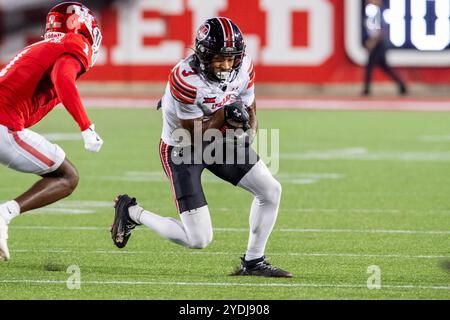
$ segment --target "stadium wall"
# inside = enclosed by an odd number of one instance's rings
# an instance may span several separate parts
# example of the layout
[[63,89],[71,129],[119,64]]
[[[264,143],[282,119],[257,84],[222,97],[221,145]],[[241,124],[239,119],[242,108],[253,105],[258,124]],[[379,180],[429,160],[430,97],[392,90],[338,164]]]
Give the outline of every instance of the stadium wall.
[[[207,0],[136,0],[134,1],[116,1],[110,6],[98,12],[104,37],[102,53],[95,68],[83,77],[82,81],[99,82],[165,82],[172,66],[192,51],[193,36],[197,28],[207,17],[221,15],[230,17],[240,26],[246,37],[247,50],[255,62],[258,83],[325,84],[335,85],[357,83],[361,82],[363,71],[362,66],[352,60],[347,50],[356,39],[350,39],[352,22],[357,17],[351,16],[353,0],[276,0]],[[399,66],[400,73],[410,82],[429,84],[450,85],[449,65],[439,67]],[[38,28],[29,28],[13,34],[8,34],[1,39],[1,61],[4,65],[17,51],[28,43],[37,40],[43,31],[43,24]],[[374,75],[377,81],[387,80],[380,72]]]

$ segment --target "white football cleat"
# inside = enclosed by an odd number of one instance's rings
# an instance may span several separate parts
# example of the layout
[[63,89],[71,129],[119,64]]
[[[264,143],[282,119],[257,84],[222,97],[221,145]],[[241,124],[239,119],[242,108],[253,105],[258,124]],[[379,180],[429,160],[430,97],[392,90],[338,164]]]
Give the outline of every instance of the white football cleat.
[[6,261],[10,259],[10,255],[9,250],[7,245],[8,235],[8,225],[2,216],[0,216],[0,261]]

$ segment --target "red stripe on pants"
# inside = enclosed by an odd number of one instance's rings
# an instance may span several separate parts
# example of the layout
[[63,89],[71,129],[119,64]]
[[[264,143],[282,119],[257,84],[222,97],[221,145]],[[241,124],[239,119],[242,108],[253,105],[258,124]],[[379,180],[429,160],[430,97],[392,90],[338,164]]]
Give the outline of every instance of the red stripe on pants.
[[21,139],[16,131],[13,131],[12,134],[16,143],[23,149],[39,160],[43,163],[47,165],[48,167],[52,167],[55,163],[50,159],[30,145]]
[[165,144],[161,139],[160,146],[160,156],[163,166],[164,170],[170,181],[174,200],[178,211],[179,211],[179,204],[177,200],[175,189],[173,182],[173,178],[172,171],[170,167],[168,159],[169,155],[169,145]]

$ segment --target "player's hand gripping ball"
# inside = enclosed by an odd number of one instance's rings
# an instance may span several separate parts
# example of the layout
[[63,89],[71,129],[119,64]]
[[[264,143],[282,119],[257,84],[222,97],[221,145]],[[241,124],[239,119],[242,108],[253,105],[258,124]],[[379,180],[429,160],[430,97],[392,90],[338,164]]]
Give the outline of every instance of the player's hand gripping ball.
[[224,115],[225,121],[229,126],[227,127],[240,128],[246,131],[249,127],[249,115],[244,104],[240,101],[236,101],[230,104],[229,104],[224,107]]

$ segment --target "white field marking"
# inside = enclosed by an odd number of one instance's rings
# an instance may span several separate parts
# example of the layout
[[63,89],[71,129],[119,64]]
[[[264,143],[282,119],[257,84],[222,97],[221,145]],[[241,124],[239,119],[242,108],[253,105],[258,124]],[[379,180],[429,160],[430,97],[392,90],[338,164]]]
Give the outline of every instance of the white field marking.
[[312,184],[318,182],[322,180],[333,180],[342,179],[345,175],[334,173],[280,173],[274,176],[282,183],[301,184]]
[[[334,180],[343,178],[344,175],[336,173],[282,173],[275,176],[280,182],[290,184],[310,184],[318,182],[325,179],[332,179]],[[164,182],[168,180],[162,171],[126,171],[123,176],[107,176],[102,178],[111,181],[144,182]],[[220,179],[211,174],[207,173],[202,176],[202,182],[209,183],[223,183],[223,180]]]
[[[450,100],[433,100],[397,99],[356,99],[352,98],[326,99],[271,99],[260,97],[258,99],[258,108],[265,109],[283,109],[306,110],[370,110],[425,111],[439,111],[443,112],[450,111]],[[89,108],[129,108],[138,109],[155,107],[159,98],[144,98],[122,97],[107,98],[105,97],[87,97],[83,99],[83,104]]]
[[41,133],[42,136],[51,141],[75,141],[82,140],[82,137],[80,133]]
[[[273,231],[283,232],[296,233],[368,233],[395,234],[443,234],[445,235],[450,234],[450,231],[429,231],[407,230],[396,230],[374,229],[366,229],[368,230],[360,229],[304,229],[284,228],[280,228]],[[244,228],[214,228],[214,231],[220,231],[243,232],[248,232],[248,229]]]
[[282,153],[279,155],[280,159],[289,160],[349,160],[372,161],[406,161],[440,162],[442,161],[446,162],[450,161],[450,152],[428,151],[407,151],[403,152],[399,151],[369,151],[365,148],[357,147],[355,148],[350,148],[334,150],[311,151],[300,153]]
[[450,142],[450,135],[424,135],[419,137],[419,140],[423,142]]
[[64,201],[59,201],[51,205],[30,211],[30,213],[35,214],[74,214],[72,215],[81,214],[92,214],[96,213],[99,208],[113,208],[113,200],[109,201],[93,201],[85,200],[87,201],[66,200],[62,200]]
[[[390,234],[416,234],[439,235],[446,235],[450,234],[450,231],[424,230],[396,230],[374,229],[305,229],[283,228],[274,229],[274,232],[304,233],[363,233],[367,234],[371,233]],[[105,231],[110,229],[105,227],[83,226],[35,226],[16,226],[12,225],[11,229],[40,230],[69,231],[91,230],[96,231],[100,230]],[[214,228],[213,231],[224,232],[248,232],[248,228]],[[135,229],[138,230],[146,230],[145,228]]]
[[[97,213],[96,208],[113,208],[113,201],[96,201],[86,200],[82,201],[72,200],[62,200],[48,206],[30,211],[30,213],[37,214],[43,213],[48,214],[76,214]],[[367,208],[284,208],[280,211],[287,212],[316,213],[318,212],[333,213],[349,212],[356,213],[387,213],[416,212],[423,213],[423,210],[403,209],[389,209]],[[249,211],[247,208],[234,208],[220,207],[218,208],[214,208],[214,211],[223,212],[229,212],[239,210]],[[337,179],[342,176],[338,174],[323,173],[324,177],[331,179]],[[432,210],[436,213],[441,213],[450,214],[450,210]],[[5,202],[9,200],[0,200],[0,203]]]
[[[98,214],[98,208],[108,208],[112,209],[113,205],[113,202],[103,201],[84,201],[62,200],[51,205],[31,211],[26,214],[50,214],[59,215],[94,214]],[[413,212],[423,212],[421,211],[408,209],[403,210],[395,209],[364,209],[354,208],[356,209],[344,208],[339,209],[335,208],[283,208],[282,212],[316,213],[320,212],[331,213],[351,212],[352,213],[390,213]],[[213,210],[217,212],[230,212],[240,210],[248,211],[248,208],[232,208],[220,207]],[[434,210],[434,212],[445,213],[450,213],[450,210]],[[8,200],[0,200],[0,203],[6,202]],[[334,179],[331,175],[329,179]],[[333,174],[324,174],[328,176]]]
[[[347,258],[345,257],[364,258],[388,258],[411,259],[448,259],[450,256],[440,255],[413,255],[391,254],[368,254],[346,253],[294,253],[290,252],[288,253],[270,253],[270,256],[289,256],[312,257],[340,257]],[[144,254],[151,255],[157,253],[153,251],[134,251],[112,250],[90,250],[92,251],[80,250],[54,249],[17,249],[11,248],[11,251],[18,253],[55,253],[84,254],[108,254],[106,255],[114,254],[137,255]],[[178,255],[182,254],[189,255],[221,255],[234,256],[239,255],[242,253],[234,252],[218,252],[196,251],[165,251],[164,254],[171,255]]]
[[[341,288],[345,289],[352,288],[356,288],[367,289],[367,285],[345,284],[323,284],[301,283],[244,283],[222,282],[178,282],[156,281],[81,281],[81,285],[136,285],[159,286],[173,285],[174,286],[192,286],[235,287],[275,287],[298,288]],[[382,289],[413,289],[446,290],[450,290],[450,286],[422,285],[389,285],[383,284]],[[0,280],[0,283],[16,283],[39,284],[66,284],[67,280],[45,280],[23,279],[12,279],[10,280]]]
[[[347,208],[291,208],[283,208],[279,210],[282,212],[309,213],[361,213],[365,214],[374,213],[385,213],[389,214],[406,213],[422,213],[426,214],[424,210],[402,209],[394,209],[360,208],[353,208],[355,209]],[[236,208],[218,207],[220,208],[209,209],[213,212],[219,212],[248,211],[248,208]],[[450,214],[450,210],[433,210],[433,213]]]
[[[326,213],[342,213],[342,212],[346,213],[350,212],[351,213],[361,213],[365,214],[370,213],[387,213],[391,214],[402,213],[422,213],[426,214],[424,210],[402,209],[403,210],[397,209],[361,209],[358,208],[354,209],[348,209],[344,208],[340,209],[325,208],[321,209],[320,208],[316,209],[312,208],[297,209],[293,208],[287,208],[280,211],[292,212],[313,213],[321,212]],[[450,214],[450,210],[433,210],[433,213]]]
[[[338,213],[342,212],[363,213],[403,213],[401,212],[410,213],[424,213],[425,210],[403,209],[389,209],[367,208],[339,208],[341,209],[335,208],[303,208],[299,209],[295,208],[285,208],[280,211],[297,212],[306,212],[306,213],[310,212],[314,213],[315,212],[327,212],[334,213],[334,212]],[[433,213],[441,213],[450,214],[450,210],[433,210]],[[227,209],[225,208],[219,208],[222,209]]]

